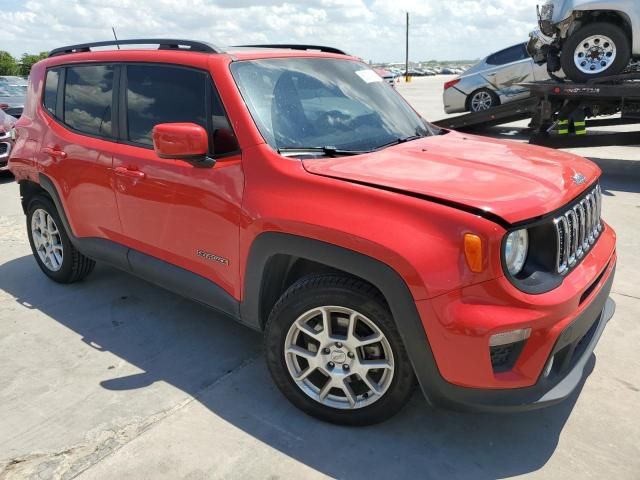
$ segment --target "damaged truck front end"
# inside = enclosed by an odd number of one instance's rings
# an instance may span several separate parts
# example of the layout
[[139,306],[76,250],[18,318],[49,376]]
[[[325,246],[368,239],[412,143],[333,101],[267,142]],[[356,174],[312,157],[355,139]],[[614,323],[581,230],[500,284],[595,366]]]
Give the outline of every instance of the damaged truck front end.
[[538,28],[530,34],[527,50],[535,62],[540,65],[546,63],[550,74],[563,70],[565,75],[572,80],[582,82],[595,78],[617,75],[627,67],[630,59],[640,53],[640,45],[634,45],[634,30],[640,27],[640,6],[637,2],[626,0],[550,0],[538,7]]
[[581,26],[580,17],[581,12],[569,10],[567,11],[566,5],[575,3],[561,0],[551,0],[537,7],[538,21],[538,28],[530,33],[530,38],[526,49],[537,65],[547,64],[548,73],[552,74],[561,70],[560,54],[562,47],[562,41]]

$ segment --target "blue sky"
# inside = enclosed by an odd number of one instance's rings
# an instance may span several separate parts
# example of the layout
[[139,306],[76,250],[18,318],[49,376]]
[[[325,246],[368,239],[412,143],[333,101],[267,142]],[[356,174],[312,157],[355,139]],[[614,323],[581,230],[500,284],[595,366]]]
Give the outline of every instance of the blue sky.
[[343,49],[366,60],[383,61],[401,61],[404,57],[404,11],[411,12],[411,59],[473,59],[527,39],[527,34],[536,24],[535,6],[539,0],[300,0],[286,2],[277,0],[36,0],[0,0],[3,22],[0,32],[0,48],[18,56],[23,53],[45,51],[66,44],[111,39],[111,25],[115,26],[120,38],[161,37],[194,38],[222,45],[249,43],[308,43],[332,45]]

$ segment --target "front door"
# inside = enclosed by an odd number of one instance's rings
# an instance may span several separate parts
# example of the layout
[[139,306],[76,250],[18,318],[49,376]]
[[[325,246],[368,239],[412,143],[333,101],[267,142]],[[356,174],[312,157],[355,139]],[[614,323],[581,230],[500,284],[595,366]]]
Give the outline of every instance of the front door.
[[[125,145],[114,156],[115,191],[125,243],[133,249],[190,271],[216,283],[230,294],[238,298],[238,263],[240,210],[244,181],[241,159],[236,143],[227,139],[231,130],[219,98],[207,72],[173,65],[130,64],[124,66],[121,110],[120,134]],[[199,168],[185,161],[159,158],[154,152],[151,135],[154,125],[173,122],[192,122],[207,128],[212,139],[217,129],[225,128],[227,132],[224,151],[209,152],[217,157],[222,156],[213,168]]]

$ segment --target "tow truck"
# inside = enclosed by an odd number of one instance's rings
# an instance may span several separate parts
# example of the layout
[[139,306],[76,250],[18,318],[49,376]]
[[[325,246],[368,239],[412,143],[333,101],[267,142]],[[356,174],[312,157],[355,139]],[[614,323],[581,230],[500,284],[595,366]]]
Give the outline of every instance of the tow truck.
[[440,127],[457,130],[476,130],[509,123],[530,118],[529,131],[529,143],[556,148],[568,148],[621,145],[640,145],[640,130],[620,132],[592,132],[586,135],[560,135],[556,133],[559,121],[579,115],[587,119],[586,128],[635,124],[640,123],[640,71],[632,71],[618,75],[593,79],[583,83],[553,80],[523,83],[531,92],[530,97],[486,110],[443,119],[434,123]]

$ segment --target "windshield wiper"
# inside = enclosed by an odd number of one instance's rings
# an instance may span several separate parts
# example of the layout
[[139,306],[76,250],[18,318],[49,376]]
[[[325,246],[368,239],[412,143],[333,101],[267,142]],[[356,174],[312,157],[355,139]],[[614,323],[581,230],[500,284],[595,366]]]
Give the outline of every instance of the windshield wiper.
[[321,147],[286,147],[278,148],[278,153],[292,156],[297,154],[316,153],[323,154],[328,157],[360,155],[361,154],[370,153],[369,150],[360,151],[339,149],[333,146],[325,146]]
[[392,146],[423,138],[426,136],[424,135],[411,135],[413,136],[409,136],[398,138],[392,141],[382,145],[376,147],[374,150],[379,150]]

